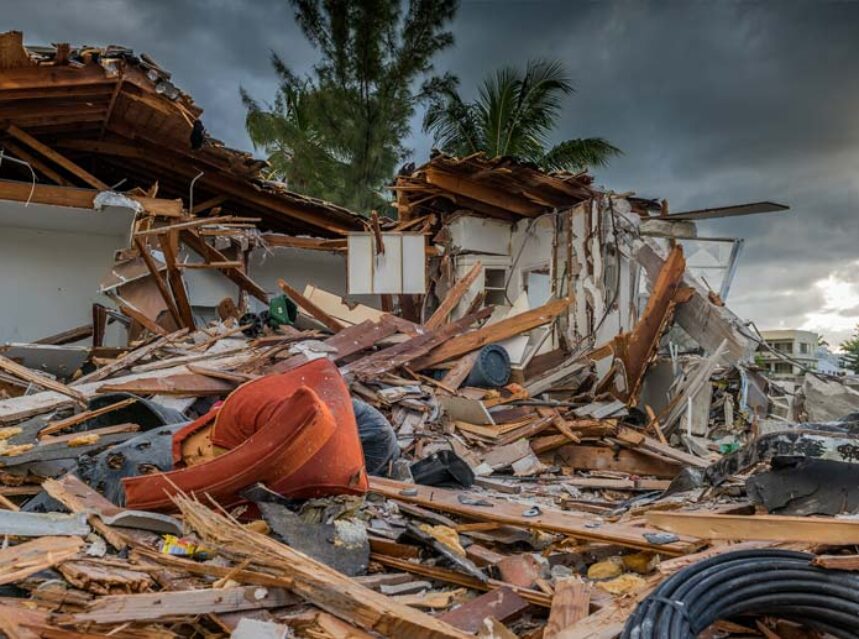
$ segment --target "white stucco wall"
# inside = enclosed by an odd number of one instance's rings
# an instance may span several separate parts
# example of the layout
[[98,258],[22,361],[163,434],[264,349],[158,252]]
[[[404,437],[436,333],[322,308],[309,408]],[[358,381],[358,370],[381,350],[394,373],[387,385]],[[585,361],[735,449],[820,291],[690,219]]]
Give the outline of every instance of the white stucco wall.
[[283,278],[295,289],[302,291],[308,283],[339,296],[346,295],[347,271],[345,253],[337,253],[312,250],[288,248],[278,248],[268,252],[257,249],[252,254],[250,264],[250,272],[255,281],[267,291],[274,294],[280,293],[276,280]]
[[[453,250],[460,253],[456,260],[457,278],[462,278],[478,260],[485,269],[507,269],[507,298],[512,306],[524,289],[526,272],[550,267],[553,237],[552,218],[548,216],[533,220],[522,220],[515,224],[469,215],[463,215],[450,224]],[[463,314],[475,296],[484,289],[486,283],[482,272],[456,309],[455,316]],[[535,302],[544,303],[550,291],[551,282],[537,282],[537,287],[546,291],[535,291]]]
[[[378,297],[371,295],[346,295],[347,273],[346,254],[312,250],[288,248],[276,248],[269,251],[255,249],[251,254],[249,262],[249,276],[268,293],[273,296],[281,293],[276,281],[281,278],[302,293],[309,284],[351,301],[379,308]],[[226,296],[236,297],[238,288],[219,271],[186,269],[184,275],[193,306],[213,308]],[[253,310],[261,310],[263,305],[252,297],[251,303]],[[200,261],[196,256],[190,255],[192,261]]]
[[92,322],[91,306],[94,302],[109,303],[98,291],[99,283],[111,267],[115,251],[127,245],[127,236],[132,213],[124,209],[111,209],[100,212],[86,210],[36,205],[26,207],[16,202],[0,202],[0,322],[0,342],[24,342],[38,339]]

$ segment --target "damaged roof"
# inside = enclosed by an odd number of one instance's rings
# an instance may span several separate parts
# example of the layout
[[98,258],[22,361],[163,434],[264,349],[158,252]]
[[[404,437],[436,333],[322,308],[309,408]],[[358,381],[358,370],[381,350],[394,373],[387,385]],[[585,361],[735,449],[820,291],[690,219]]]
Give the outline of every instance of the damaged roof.
[[[182,198],[187,207],[192,180],[202,172],[193,189],[194,213],[200,214],[216,206],[244,215],[261,217],[260,226],[272,231],[334,237],[365,228],[361,217],[343,207],[289,191],[284,185],[265,180],[262,173],[267,164],[247,153],[227,147],[206,133],[200,120],[203,110],[173,83],[171,75],[148,56],[120,46],[95,47],[60,44],[49,47],[24,47],[22,33],[11,31],[0,35],[0,145],[6,154],[29,162],[42,178],[59,185],[98,187],[98,183],[69,171],[53,157],[31,153],[33,148],[21,141],[20,131],[86,170],[99,181],[124,191],[136,185],[147,191],[157,182],[159,197]],[[8,163],[0,168],[0,178],[30,181],[26,168]],[[42,156],[60,164],[60,169],[41,161]]]
[[573,174],[564,172],[546,173],[531,164],[526,164],[509,157],[487,158],[480,154],[459,158],[437,153],[424,165],[402,171],[392,188],[397,194],[396,206],[401,220],[406,220],[430,213],[449,212],[465,209],[499,219],[514,221],[526,217],[536,217],[553,208],[560,209],[568,208],[595,195],[598,191],[591,186],[593,178],[586,173]]

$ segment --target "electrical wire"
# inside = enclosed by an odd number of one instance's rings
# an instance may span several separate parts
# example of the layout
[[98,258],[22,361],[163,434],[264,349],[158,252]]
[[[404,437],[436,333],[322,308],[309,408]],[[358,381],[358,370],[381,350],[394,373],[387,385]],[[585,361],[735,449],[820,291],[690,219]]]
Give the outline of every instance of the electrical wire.
[[685,568],[667,579],[637,607],[624,628],[622,639],[693,639],[716,621],[747,617],[772,616],[796,622],[810,629],[822,631],[843,639],[859,639],[859,575],[842,571],[828,570],[811,565],[812,554],[776,549],[755,549],[724,553]]
[[0,149],[0,164],[1,166],[4,159],[17,164],[25,166],[30,170],[31,176],[31,189],[27,199],[24,205],[25,208],[29,206],[34,195],[37,178],[35,171],[29,162],[11,156],[6,153],[5,149]]
[[804,365],[801,361],[797,360],[770,346],[763,337],[754,322],[749,321],[748,325],[754,329],[755,334],[751,334],[745,330],[746,327],[741,325],[737,327],[744,336],[757,342],[759,347],[761,347],[778,358],[783,360],[796,366],[806,373],[810,373],[821,379],[838,379],[837,376],[819,372]]

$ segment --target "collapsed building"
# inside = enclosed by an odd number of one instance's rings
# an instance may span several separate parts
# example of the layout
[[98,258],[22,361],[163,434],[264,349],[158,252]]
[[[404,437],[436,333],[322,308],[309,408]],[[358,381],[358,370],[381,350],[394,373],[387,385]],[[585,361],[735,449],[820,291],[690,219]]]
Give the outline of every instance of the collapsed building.
[[[422,166],[404,167],[392,186],[394,215],[361,216],[264,179],[264,163],[217,143],[201,124],[201,110],[154,60],[121,47],[25,47],[20,32],[0,35],[0,218],[6,304],[0,311],[0,335],[7,344],[0,358],[0,531],[16,542],[0,550],[0,581],[11,589],[0,602],[0,629],[9,638],[202,636],[596,638],[649,636],[653,627],[674,636],[796,635],[799,625],[834,636],[855,636],[855,571],[859,524],[839,516],[859,509],[855,478],[857,392],[839,380],[811,374],[795,396],[766,380],[753,362],[760,337],[725,305],[743,241],[698,236],[695,221],[786,210],[772,202],[672,213],[666,203],[597,187],[589,174],[546,173],[510,158],[434,156]],[[720,584],[704,602],[697,589],[704,570]],[[824,594],[810,584],[833,584]]]

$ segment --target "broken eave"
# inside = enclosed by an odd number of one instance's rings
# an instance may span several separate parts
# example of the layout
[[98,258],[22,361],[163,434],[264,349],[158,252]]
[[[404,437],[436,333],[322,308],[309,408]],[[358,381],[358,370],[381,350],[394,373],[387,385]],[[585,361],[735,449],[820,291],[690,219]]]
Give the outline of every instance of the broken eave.
[[536,217],[548,211],[567,208],[592,197],[597,193],[591,186],[592,178],[586,174],[546,173],[530,165],[507,158],[486,159],[481,153],[459,159],[439,153],[427,163],[405,175],[400,175],[392,188],[397,194],[397,207],[401,220],[406,221],[429,212],[467,210],[492,217],[514,221],[519,219]]
[[[137,186],[146,191],[158,183],[158,197],[181,200],[188,207],[192,180],[202,172],[194,187],[195,214],[208,213],[197,205],[209,202],[233,214],[261,217],[260,228],[276,232],[336,238],[365,228],[361,218],[345,208],[291,192],[264,180],[261,171],[267,165],[249,154],[229,148],[202,133],[199,120],[203,110],[171,83],[170,75],[145,56],[135,56],[130,50],[119,47],[74,49],[64,45],[26,49],[18,32],[0,34],[0,146],[6,155],[28,162],[38,176],[37,184],[105,189],[110,185],[125,191]],[[6,163],[0,166],[0,178],[25,181],[29,190],[31,178],[28,170]]]

